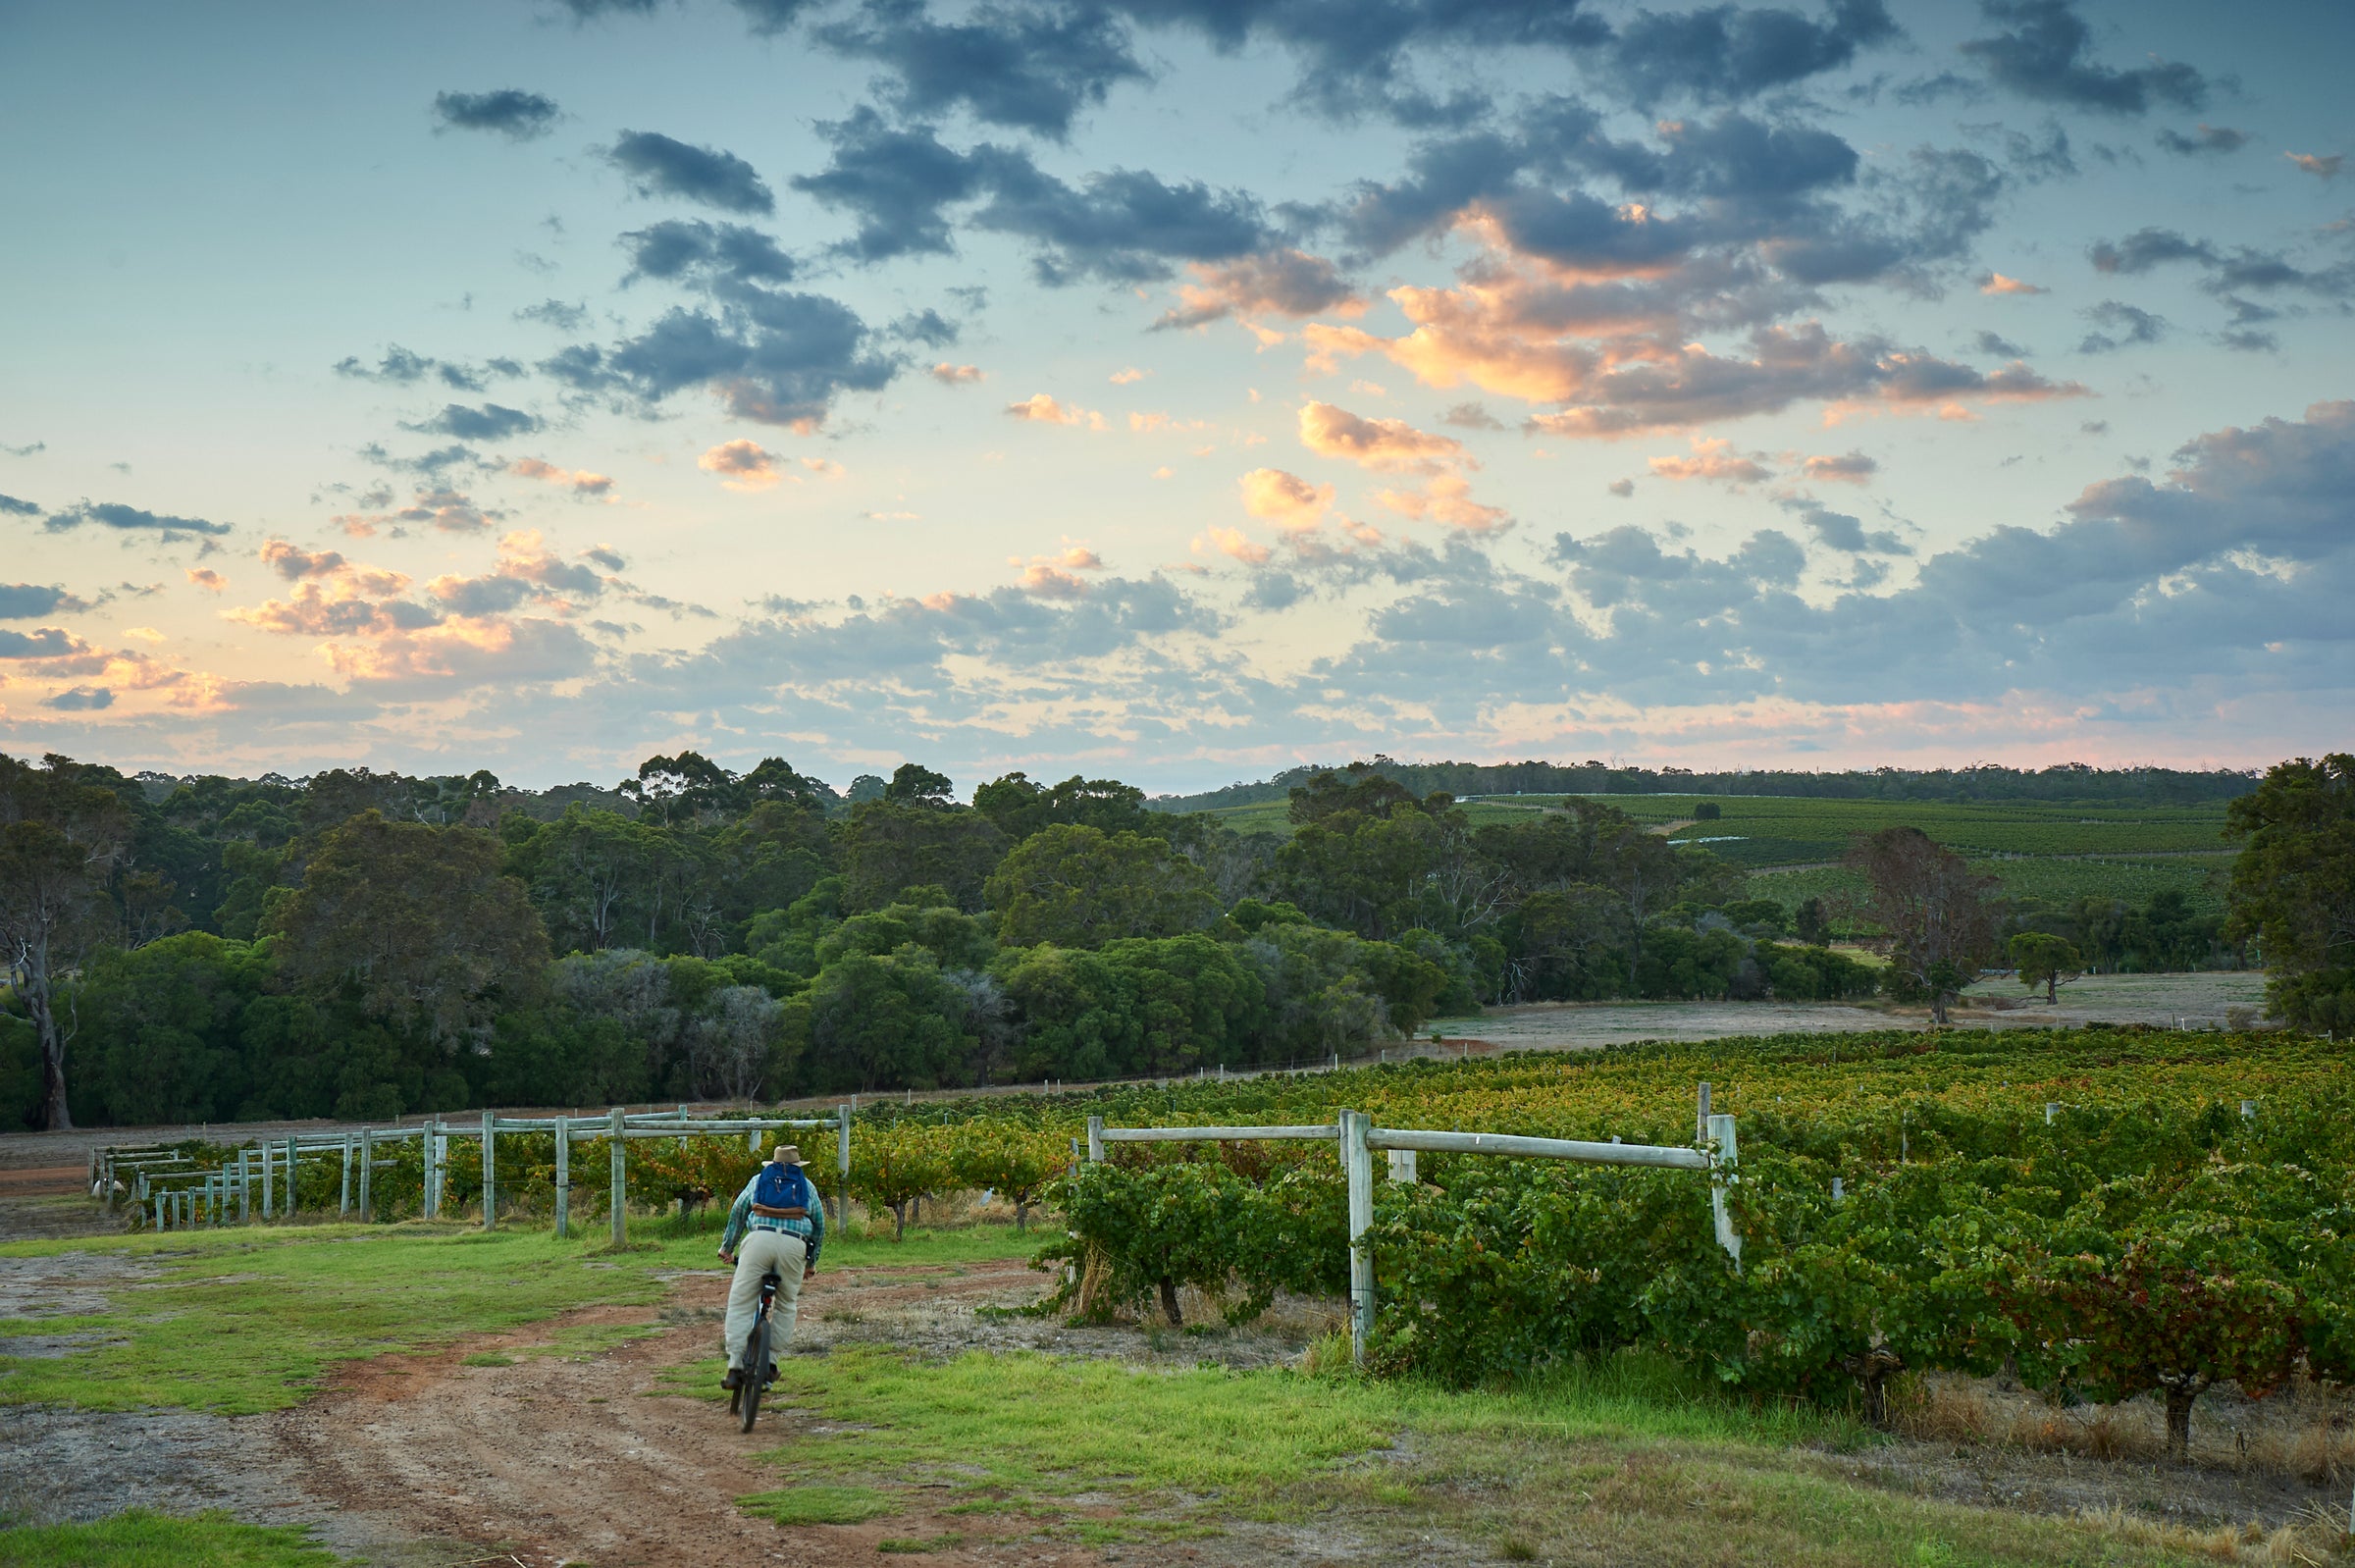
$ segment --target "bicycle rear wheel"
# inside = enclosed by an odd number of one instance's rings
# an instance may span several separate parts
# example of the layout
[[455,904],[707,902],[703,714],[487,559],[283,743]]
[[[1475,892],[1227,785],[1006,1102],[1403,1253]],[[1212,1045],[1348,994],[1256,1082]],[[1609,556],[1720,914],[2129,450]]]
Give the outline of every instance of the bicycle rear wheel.
[[771,1344],[769,1318],[764,1311],[758,1320],[746,1346],[740,1394],[741,1430],[749,1434],[754,1429],[765,1384]]

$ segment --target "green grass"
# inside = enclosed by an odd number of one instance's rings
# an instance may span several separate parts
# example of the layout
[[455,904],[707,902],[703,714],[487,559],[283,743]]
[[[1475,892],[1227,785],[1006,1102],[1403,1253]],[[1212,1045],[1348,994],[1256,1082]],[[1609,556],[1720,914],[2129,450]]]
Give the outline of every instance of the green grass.
[[[1972,870],[1996,876],[2001,892],[2008,896],[2065,902],[2087,896],[2116,899],[2140,907],[2156,892],[2167,889],[2182,891],[2193,910],[2217,914],[2224,908],[2219,878],[2229,869],[2230,855],[2185,855],[2159,859],[2074,860],[2036,857],[1972,861]],[[1791,870],[1765,869],[1750,874],[1745,896],[1772,898],[1794,911],[1809,897],[1838,898],[1859,896],[1863,885],[1858,874],[1839,865]]]
[[332,1568],[340,1561],[333,1552],[308,1542],[300,1530],[240,1525],[222,1512],[178,1519],[135,1508],[99,1523],[0,1529],[0,1564],[10,1568]]
[[849,1486],[803,1486],[737,1498],[739,1508],[783,1526],[811,1525],[854,1525],[902,1511],[902,1502],[871,1489]]
[[[1276,1370],[1156,1369],[1020,1353],[928,1363],[888,1350],[856,1348],[783,1364],[777,1397],[797,1436],[769,1458],[810,1476],[891,1477],[909,1514],[1020,1515],[1043,1536],[1105,1542],[1216,1532],[1224,1522],[1297,1524],[1332,1515],[1357,1536],[1428,1544],[1436,1533],[1508,1555],[1605,1561],[1907,1563],[2120,1565],[2168,1561],[2065,1519],[1953,1506],[1860,1484],[1842,1474],[1842,1456],[1876,1440],[1837,1413],[1737,1405],[1661,1365],[1631,1358],[1559,1374],[1520,1392],[1453,1392],[1420,1385]],[[1119,1499],[1118,1518],[1079,1513],[1079,1494]],[[909,1537],[895,1551],[944,1546],[954,1539]],[[682,1384],[706,1385],[707,1368],[683,1369]],[[766,1511],[774,1492],[746,1504]]]
[[[0,1256],[36,1256],[82,1250],[119,1252],[159,1265],[160,1275],[116,1289],[105,1313],[0,1321],[0,1405],[44,1402],[109,1411],[171,1405],[241,1415],[299,1403],[337,1362],[440,1346],[465,1334],[505,1331],[592,1304],[654,1302],[665,1290],[657,1276],[683,1268],[719,1270],[715,1235],[676,1237],[617,1255],[581,1238],[558,1242],[543,1228],[497,1230],[414,1226],[264,1228],[0,1244]],[[827,1244],[820,1267],[939,1266],[1032,1254],[1041,1237],[1000,1226],[912,1232],[904,1243],[855,1233]],[[528,1354],[580,1356],[600,1353],[642,1332],[629,1325],[569,1327]],[[61,1356],[12,1357],[5,1353],[9,1334],[90,1334],[95,1342]]]

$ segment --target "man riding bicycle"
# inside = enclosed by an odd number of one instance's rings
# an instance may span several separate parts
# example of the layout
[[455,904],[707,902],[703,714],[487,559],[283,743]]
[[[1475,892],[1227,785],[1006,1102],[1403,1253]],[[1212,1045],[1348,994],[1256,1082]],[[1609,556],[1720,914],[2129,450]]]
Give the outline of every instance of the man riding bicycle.
[[822,1202],[804,1171],[797,1146],[776,1147],[771,1161],[753,1176],[732,1205],[718,1256],[734,1265],[723,1335],[729,1364],[722,1386],[733,1391],[744,1382],[744,1353],[759,1310],[763,1276],[773,1271],[781,1280],[771,1311],[773,1342],[780,1353],[790,1344],[798,1311],[798,1297],[805,1273],[813,1273],[825,1230]]

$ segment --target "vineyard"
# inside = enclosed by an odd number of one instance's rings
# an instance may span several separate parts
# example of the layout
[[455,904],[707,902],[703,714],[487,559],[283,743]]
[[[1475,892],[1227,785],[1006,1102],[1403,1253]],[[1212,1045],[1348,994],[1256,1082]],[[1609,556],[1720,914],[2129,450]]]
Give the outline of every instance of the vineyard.
[[[2298,1372],[2338,1384],[2355,1381],[2355,1158],[2343,1133],[2355,1097],[2343,1050],[2314,1039],[2089,1029],[2044,1035],[1903,1035],[1634,1047],[1579,1063],[1528,1058],[1463,1065],[1407,1064],[1343,1074],[1107,1091],[1008,1112],[970,1102],[876,1113],[896,1133],[952,1147],[983,1126],[1065,1131],[1086,1111],[1116,1125],[1318,1123],[1348,1105],[1389,1125],[1665,1144],[1694,1141],[1694,1084],[1704,1077],[1743,1131],[1732,1208],[1746,1247],[1738,1272],[1711,1239],[1709,1185],[1681,1171],[1573,1169],[1481,1156],[1427,1156],[1419,1180],[1379,1191],[1372,1237],[1379,1270],[1374,1364],[1470,1385],[1621,1348],[1648,1348],[1701,1367],[1731,1387],[1884,1411],[1889,1383],[1902,1373],[2015,1371],[2030,1386],[2071,1403],[2160,1395],[2179,1451],[2200,1394],[2223,1381],[2258,1397]],[[1122,1147],[1049,1190],[1066,1229],[1043,1256],[1068,1264],[1062,1305],[1095,1315],[1175,1302],[1174,1286],[1194,1285],[1244,1322],[1282,1292],[1335,1296],[1347,1283],[1343,1179],[1328,1144],[1241,1143]]]
[[[1640,1045],[1571,1059],[1536,1056],[1108,1086],[1087,1092],[866,1105],[853,1118],[846,1190],[897,1233],[923,1200],[974,1189],[1059,1215],[1038,1256],[1061,1271],[1057,1308],[1095,1320],[1134,1310],[1179,1320],[1178,1291],[1190,1286],[1230,1324],[1248,1323],[1280,1296],[1335,1297],[1349,1290],[1348,1193],[1333,1139],[1121,1144],[1097,1162],[1077,1158],[1090,1118],[1113,1128],[1331,1124],[1348,1110],[1394,1128],[1692,1147],[1698,1082],[1741,1127],[1741,1155],[1723,1194],[1742,1243],[1738,1267],[1712,1234],[1712,1181],[1679,1170],[1576,1167],[1483,1155],[1428,1153],[1414,1176],[1378,1184],[1367,1237],[1377,1270],[1369,1360],[1378,1369],[1471,1386],[1631,1348],[1671,1357],[1735,1389],[1884,1413],[1890,1382],[1906,1373],[2013,1371],[2031,1387],[2069,1403],[2161,1395],[2179,1450],[2200,1394],[2221,1382],[2259,1397],[2296,1374],[2355,1384],[2355,1085],[2343,1048],[2307,1037],[2099,1028],[2030,1033],[1901,1033]],[[737,1190],[760,1157],[736,1134],[631,1138],[625,1197],[642,1212],[682,1209]],[[554,1195],[554,1147],[544,1132],[499,1135],[498,1185],[507,1214],[543,1213]],[[379,1219],[420,1213],[426,1181],[421,1139],[390,1147],[374,1170]],[[606,1144],[590,1122],[572,1141],[572,1203],[586,1215],[605,1201]],[[479,1197],[479,1155],[452,1141],[441,1191],[444,1212]],[[337,1167],[316,1160],[298,1176],[303,1208],[337,1208]],[[226,1146],[189,1144],[198,1167],[226,1165]]]

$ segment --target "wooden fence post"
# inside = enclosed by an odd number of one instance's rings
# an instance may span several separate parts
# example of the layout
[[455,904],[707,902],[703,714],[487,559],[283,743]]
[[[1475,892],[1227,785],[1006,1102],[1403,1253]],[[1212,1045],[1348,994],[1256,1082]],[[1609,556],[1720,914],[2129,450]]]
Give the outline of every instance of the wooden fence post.
[[838,1174],[835,1222],[838,1231],[847,1227],[848,1188],[851,1160],[851,1122],[853,1106],[849,1103],[838,1104],[837,1123],[837,1162]]
[[1352,1356],[1355,1364],[1363,1367],[1374,1322],[1375,1308],[1374,1262],[1367,1234],[1372,1222],[1373,1188],[1370,1152],[1366,1139],[1371,1117],[1345,1109],[1339,1116],[1341,1155],[1347,1188]]
[[488,1109],[483,1112],[481,1140],[482,1146],[483,1228],[487,1232],[496,1228],[496,1120],[494,1112]]
[[1104,1159],[1104,1145],[1102,1136],[1104,1121],[1101,1115],[1089,1117],[1087,1123],[1087,1159],[1089,1163],[1101,1163]]
[[554,1233],[560,1239],[569,1238],[569,1118],[559,1115],[556,1119],[554,1133]]
[[618,1249],[626,1245],[626,1122],[624,1110],[617,1106],[611,1111],[609,1131],[610,1229],[611,1246]]
[[1738,1179],[1738,1150],[1734,1117],[1711,1115],[1707,1128],[1713,1145],[1712,1162],[1711,1207],[1716,1240],[1729,1254],[1738,1273],[1741,1267],[1742,1239],[1732,1221],[1727,1202],[1727,1188]]
[[373,1129],[364,1127],[360,1133],[358,1184],[358,1211],[361,1224],[373,1224],[372,1188],[373,1151]]

